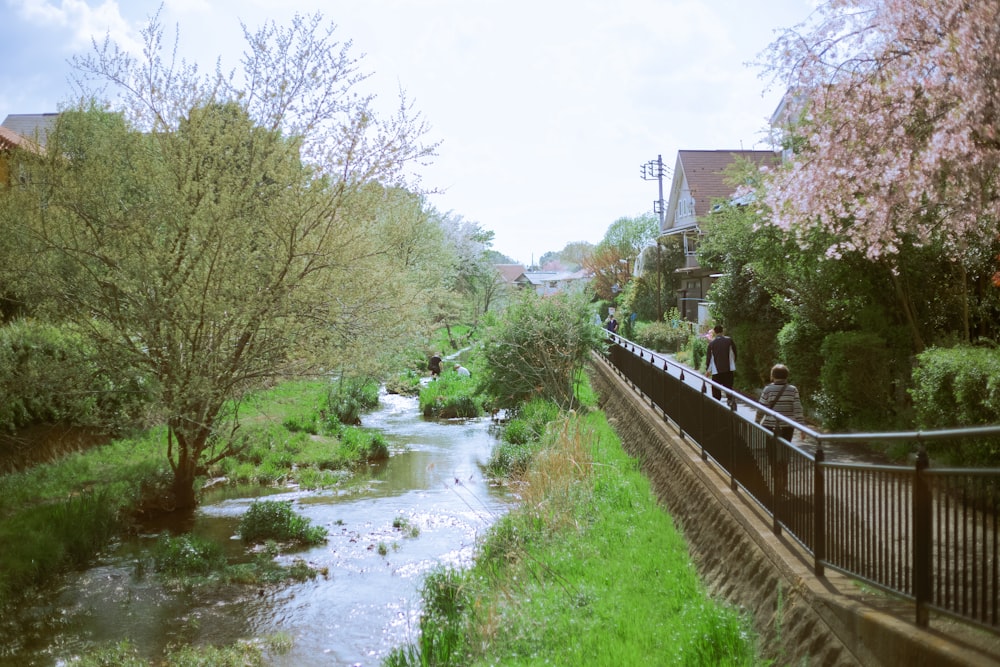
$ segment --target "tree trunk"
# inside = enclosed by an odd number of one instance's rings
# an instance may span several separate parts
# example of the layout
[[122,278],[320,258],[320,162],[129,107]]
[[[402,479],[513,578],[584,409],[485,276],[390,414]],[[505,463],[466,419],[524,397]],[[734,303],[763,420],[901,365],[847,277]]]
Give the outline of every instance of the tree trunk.
[[176,458],[171,460],[174,475],[172,490],[174,509],[180,511],[190,511],[196,507],[195,484],[197,469],[199,448],[192,446],[186,435],[171,428],[169,437],[175,438],[177,443]]
[[891,279],[897,299],[904,314],[910,333],[915,353],[918,354],[924,351],[925,344],[920,333],[909,297],[897,274],[891,271],[890,272]]

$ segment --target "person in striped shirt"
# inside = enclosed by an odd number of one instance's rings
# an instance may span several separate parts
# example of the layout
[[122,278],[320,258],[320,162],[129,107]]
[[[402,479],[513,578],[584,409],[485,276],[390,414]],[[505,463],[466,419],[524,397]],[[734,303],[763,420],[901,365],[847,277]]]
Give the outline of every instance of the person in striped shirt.
[[[764,388],[760,397],[759,403],[796,422],[804,421],[803,411],[798,390],[795,386],[789,383],[789,370],[784,364],[777,364],[772,367],[770,377],[772,382]],[[773,431],[777,436],[791,442],[794,432],[794,427],[778,420],[773,416],[758,410],[756,417],[757,422],[764,427]]]

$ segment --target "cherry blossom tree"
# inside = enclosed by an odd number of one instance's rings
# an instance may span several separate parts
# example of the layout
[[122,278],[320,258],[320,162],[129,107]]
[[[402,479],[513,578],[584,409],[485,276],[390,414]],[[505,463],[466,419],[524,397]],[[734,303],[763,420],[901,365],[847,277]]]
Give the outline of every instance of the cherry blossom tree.
[[[832,235],[827,255],[835,259],[847,253],[861,253],[872,261],[893,264],[903,246],[939,245],[958,270],[957,280],[970,285],[983,284],[980,276],[965,275],[967,257],[996,238],[1000,212],[1000,4],[993,0],[833,0],[819,7],[807,21],[783,33],[764,54],[764,72],[788,90],[789,147],[795,150],[785,169],[775,171],[768,185],[766,202],[775,225],[800,234],[820,230]],[[910,322],[917,350],[923,347],[914,322]],[[907,296],[898,294],[905,308]]]

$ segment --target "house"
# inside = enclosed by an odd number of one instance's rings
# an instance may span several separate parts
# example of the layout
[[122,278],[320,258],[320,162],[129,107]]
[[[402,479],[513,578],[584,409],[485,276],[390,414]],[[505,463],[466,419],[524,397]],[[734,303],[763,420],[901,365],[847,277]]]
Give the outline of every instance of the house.
[[734,195],[735,187],[726,183],[725,169],[739,159],[751,161],[759,166],[780,164],[781,154],[770,150],[680,150],[677,155],[668,202],[664,208],[661,237],[679,236],[685,256],[684,266],[676,270],[683,275],[677,295],[677,307],[683,319],[705,325],[709,319],[706,295],[716,276],[699,266],[696,255],[698,243],[702,233],[698,223],[711,214],[713,208],[720,199],[729,199]]
[[574,289],[583,289],[590,277],[585,271],[571,272],[538,271],[523,272],[514,282],[522,289],[532,289],[540,296],[547,296],[570,291]]
[[45,114],[9,114],[0,126],[0,184],[9,185],[11,181],[10,168],[5,155],[16,148],[38,151],[44,146],[49,131],[53,128],[58,114],[52,113]]
[[525,265],[515,264],[496,264],[495,267],[499,273],[505,286],[515,286],[518,278],[527,271]]
[[41,147],[44,147],[47,141],[48,133],[54,129],[59,114],[55,112],[36,114],[8,114],[0,126]]

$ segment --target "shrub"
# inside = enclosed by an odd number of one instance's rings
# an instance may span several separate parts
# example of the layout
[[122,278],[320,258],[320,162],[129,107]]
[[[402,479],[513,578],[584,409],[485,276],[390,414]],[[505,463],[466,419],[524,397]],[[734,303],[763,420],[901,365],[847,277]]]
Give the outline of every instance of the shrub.
[[348,427],[342,431],[338,448],[340,456],[347,461],[374,461],[387,459],[389,455],[388,444],[384,436],[380,432],[354,427]]
[[[954,348],[932,348],[918,355],[910,394],[913,399],[918,428],[937,429],[994,424],[1000,422],[1000,350],[985,348],[958,347]],[[928,443],[928,451],[956,465],[996,465],[1000,457],[1000,442],[995,438],[984,438],[953,443],[935,442]]]
[[365,410],[369,410],[378,406],[379,382],[366,378],[345,378],[341,377],[332,383],[328,390],[324,412],[326,416],[324,426],[328,429],[336,430],[338,424],[349,425],[360,424],[360,416]]
[[206,575],[226,568],[227,561],[222,548],[219,544],[196,535],[182,535],[174,537],[162,535],[153,549],[153,560],[155,569],[159,572],[174,576]]
[[19,320],[0,327],[0,397],[0,430],[13,431],[28,424],[64,422],[92,426],[122,426],[139,414],[144,398],[148,392],[135,374],[116,372],[106,365],[97,363],[93,348],[72,331],[32,320]]
[[482,398],[477,394],[477,382],[469,377],[460,376],[452,371],[446,371],[438,378],[420,390],[419,406],[422,414],[426,417],[449,418],[472,418],[480,416],[484,413]]
[[326,541],[327,530],[319,526],[311,526],[309,520],[294,513],[289,501],[255,501],[240,520],[238,532],[243,540],[250,543],[262,543],[270,540],[308,545],[318,544]]
[[495,408],[511,408],[535,397],[547,398],[565,409],[575,405],[575,383],[579,371],[589,358],[590,352],[603,343],[602,331],[592,322],[592,308],[584,295],[557,295],[541,298],[528,290],[506,308],[503,319],[494,318],[488,321],[482,337],[482,351],[484,366],[482,390],[493,397]]
[[686,322],[677,321],[676,324],[669,322],[649,322],[637,326],[636,342],[645,348],[660,352],[674,353],[680,350],[687,342],[691,335],[691,329]]
[[821,349],[824,361],[820,374],[821,393],[817,396],[817,407],[823,419],[824,427],[831,429],[878,430],[886,428],[891,422],[893,414],[892,389],[892,376],[890,370],[890,358],[884,340],[875,334],[864,332],[837,332],[825,336]]

